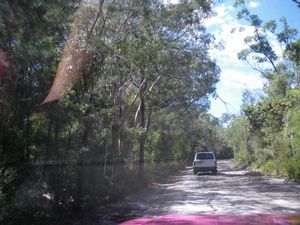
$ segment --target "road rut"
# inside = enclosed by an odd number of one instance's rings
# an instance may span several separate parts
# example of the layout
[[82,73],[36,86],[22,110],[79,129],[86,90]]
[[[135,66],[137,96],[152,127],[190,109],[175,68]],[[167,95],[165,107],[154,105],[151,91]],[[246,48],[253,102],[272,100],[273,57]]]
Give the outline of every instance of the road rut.
[[300,213],[300,185],[293,182],[286,182],[284,178],[278,177],[264,176],[257,174],[253,175],[246,170],[239,169],[234,165],[233,160],[224,160],[218,162],[218,173],[215,175],[208,173],[202,173],[197,175],[193,175],[192,168],[188,167],[180,172],[176,175],[169,178],[163,183],[156,183],[148,189],[132,197],[127,198],[113,207],[126,208],[123,212],[118,212],[121,217],[119,220],[126,221],[124,220],[140,217],[152,217],[169,214],[192,214],[196,215],[205,214],[240,214],[263,213]]

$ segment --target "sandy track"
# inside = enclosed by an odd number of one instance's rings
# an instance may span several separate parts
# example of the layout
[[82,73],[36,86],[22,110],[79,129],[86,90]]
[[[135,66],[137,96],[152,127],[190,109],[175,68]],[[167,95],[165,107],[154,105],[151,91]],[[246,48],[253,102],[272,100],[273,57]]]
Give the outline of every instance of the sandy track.
[[[300,213],[300,185],[293,182],[286,182],[283,178],[266,176],[253,176],[249,175],[248,171],[236,168],[232,160],[218,161],[218,174],[214,175],[207,173],[198,174],[197,176],[193,175],[192,168],[188,167],[176,175],[167,179],[165,183],[156,183],[150,188],[139,194],[132,197],[128,197],[126,200],[114,205],[116,213],[106,217],[107,222],[114,220],[115,223],[138,217],[151,217],[169,214],[228,214],[275,213]],[[106,222],[103,219],[102,223]]]

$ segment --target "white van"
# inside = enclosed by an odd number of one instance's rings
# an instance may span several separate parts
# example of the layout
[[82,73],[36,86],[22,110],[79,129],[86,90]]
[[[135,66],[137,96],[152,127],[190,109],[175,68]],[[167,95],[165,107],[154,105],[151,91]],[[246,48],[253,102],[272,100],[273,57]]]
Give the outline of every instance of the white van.
[[217,172],[217,161],[215,156],[213,152],[199,152],[195,154],[195,157],[193,163],[193,172],[196,176],[198,173],[199,172],[205,172],[210,171],[214,174],[218,173]]

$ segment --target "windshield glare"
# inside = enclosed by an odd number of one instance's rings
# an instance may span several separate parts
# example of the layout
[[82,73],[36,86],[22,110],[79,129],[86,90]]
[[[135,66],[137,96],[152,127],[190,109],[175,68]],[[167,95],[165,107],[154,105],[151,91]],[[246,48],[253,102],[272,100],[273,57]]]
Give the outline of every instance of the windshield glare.
[[242,215],[242,222],[255,220],[299,224],[300,200],[300,0],[10,0],[0,0],[0,225],[113,225],[137,219],[133,224],[145,224],[157,218],[160,224],[169,222],[175,224],[197,224],[201,218],[205,221],[237,221],[230,216]]

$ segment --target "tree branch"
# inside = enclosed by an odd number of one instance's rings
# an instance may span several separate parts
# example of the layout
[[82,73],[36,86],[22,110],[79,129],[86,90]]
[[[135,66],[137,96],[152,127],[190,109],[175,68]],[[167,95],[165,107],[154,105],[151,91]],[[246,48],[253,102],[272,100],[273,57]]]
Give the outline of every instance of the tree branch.
[[160,79],[162,75],[159,75],[155,81],[154,81],[149,89],[149,92],[151,92],[153,88],[158,82]]
[[140,102],[136,112],[135,114],[134,123],[136,123],[138,115],[140,110],[141,104],[141,102]]

